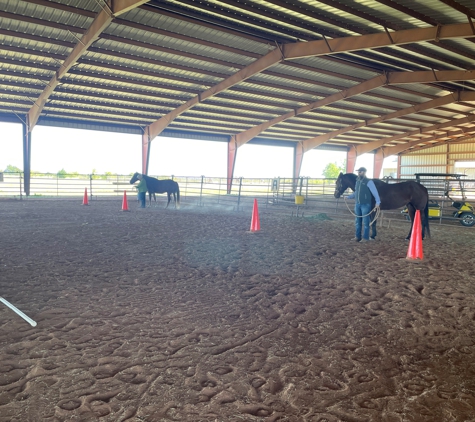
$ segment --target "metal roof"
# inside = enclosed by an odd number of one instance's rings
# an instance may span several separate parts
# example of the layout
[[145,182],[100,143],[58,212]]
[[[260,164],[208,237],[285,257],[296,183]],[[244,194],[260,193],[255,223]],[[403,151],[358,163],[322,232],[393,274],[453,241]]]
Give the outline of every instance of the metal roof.
[[302,0],[298,1],[232,0],[124,0],[110,3],[103,0],[0,0],[0,121],[26,122],[30,130],[36,125],[79,126],[140,133],[149,127],[152,138],[164,133],[207,139],[234,139],[239,146],[247,142],[301,143],[304,152],[315,147],[356,148],[357,155],[383,147],[385,156],[446,143],[470,140],[475,136],[475,3],[471,0],[359,0]]

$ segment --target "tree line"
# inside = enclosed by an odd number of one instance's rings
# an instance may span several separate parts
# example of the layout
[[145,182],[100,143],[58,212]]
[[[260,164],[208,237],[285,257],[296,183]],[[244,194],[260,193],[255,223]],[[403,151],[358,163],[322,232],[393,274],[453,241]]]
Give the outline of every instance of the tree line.
[[[346,160],[345,160],[339,164],[335,162],[327,164],[322,172],[323,177],[330,179],[333,178],[337,179],[340,172],[346,172]],[[77,172],[67,172],[64,168],[55,173],[44,173],[33,171],[29,172],[31,176],[50,175],[55,175],[59,178],[74,177],[80,177],[81,175]],[[100,176],[94,168],[91,173],[91,179],[106,179],[109,177],[118,176],[118,173],[106,172]],[[22,173],[23,171],[19,168],[12,165],[8,165],[3,172],[6,173]],[[128,174],[132,175],[133,173]]]

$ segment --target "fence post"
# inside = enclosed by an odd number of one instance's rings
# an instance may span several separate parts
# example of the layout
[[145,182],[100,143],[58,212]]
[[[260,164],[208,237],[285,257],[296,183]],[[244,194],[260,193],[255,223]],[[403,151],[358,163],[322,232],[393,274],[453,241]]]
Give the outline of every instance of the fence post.
[[220,204],[221,188],[221,178],[218,178],[218,205]]
[[241,177],[240,176],[239,183],[238,198],[237,207],[237,211],[239,211],[241,195],[242,183],[243,178]]
[[90,199],[92,200],[93,195],[92,190],[92,174],[89,174],[90,186]]
[[202,196],[204,180],[204,176],[202,174],[201,178],[200,193],[200,206],[203,206],[202,201]]
[[22,200],[22,173],[19,173],[20,183],[20,200]]

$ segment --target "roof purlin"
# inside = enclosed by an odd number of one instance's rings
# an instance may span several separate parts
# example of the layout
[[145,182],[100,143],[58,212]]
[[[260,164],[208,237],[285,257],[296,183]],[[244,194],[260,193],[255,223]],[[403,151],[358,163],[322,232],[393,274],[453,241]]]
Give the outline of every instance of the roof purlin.
[[[475,78],[475,71],[443,71],[439,72],[425,71],[419,72],[391,72],[385,75],[380,75],[372,79],[362,83],[296,110],[292,113],[288,113],[273,119],[258,126],[254,127],[234,136],[235,141],[238,147],[241,146],[264,130],[275,124],[294,116],[331,103],[351,97],[384,85],[396,84],[417,83],[446,80],[470,80]],[[354,125],[314,138],[308,140],[303,143],[304,152],[313,148],[336,136],[367,124],[362,123]],[[372,119],[373,122],[379,122],[385,119],[381,118]],[[404,115],[399,111],[389,115],[396,114],[399,116]],[[413,112],[414,108],[412,107],[406,110]],[[438,99],[432,101],[437,101],[442,102]],[[452,101],[448,101],[445,105]]]
[[115,16],[127,12],[133,7],[137,7],[149,0],[116,0],[113,4],[113,11],[106,7],[102,8],[101,12],[99,12],[91,25],[73,49],[73,50],[63,63],[49,82],[46,87],[27,114],[27,119],[28,131],[31,132],[36,123],[47,100],[58,84],[60,80],[76,62],[77,60],[97,38],[102,31],[107,27]]
[[201,101],[214,95],[268,68],[282,60],[321,55],[332,53],[372,48],[390,45],[396,45],[414,42],[448,38],[467,37],[473,36],[472,29],[469,24],[453,24],[431,28],[425,28],[397,31],[390,34],[386,33],[372,34],[355,37],[346,37],[337,39],[302,42],[280,46],[223,81],[195,97],[150,125],[147,129],[149,142],[164,130],[172,120],[188,109]]
[[[459,98],[462,98],[466,101],[475,101],[475,91],[471,91],[469,92],[459,92],[450,94],[446,96],[437,98],[437,99],[422,103],[417,106],[412,106],[378,118],[372,119],[367,122],[362,122],[355,125],[338,130],[331,133],[315,137],[304,141],[304,147],[305,151],[314,148],[332,138],[359,127],[365,126],[393,118],[401,116],[405,114],[410,114],[421,110],[422,109],[433,108],[442,104],[447,104],[455,101]],[[388,138],[383,138],[377,141],[371,142],[360,147],[357,151],[358,155],[371,151],[393,140],[402,138],[409,135],[405,134],[401,134],[396,137]],[[422,127],[420,131],[424,130]]]

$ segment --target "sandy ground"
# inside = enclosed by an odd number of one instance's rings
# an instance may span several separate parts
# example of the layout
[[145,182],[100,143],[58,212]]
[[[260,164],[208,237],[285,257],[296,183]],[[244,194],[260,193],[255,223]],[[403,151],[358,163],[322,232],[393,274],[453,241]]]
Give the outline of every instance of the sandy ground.
[[408,262],[407,226],[380,228],[377,241],[364,244],[353,242],[353,222],[326,219],[321,215],[298,217],[260,212],[261,231],[249,233],[251,214],[246,212],[219,212],[202,209],[136,209],[136,203],[130,203],[131,212],[121,212],[121,201],[101,201],[83,207],[80,201],[4,200],[0,202],[0,294],[39,324],[34,328],[0,302],[0,421],[210,421],[400,422],[475,421],[475,276],[474,229],[432,226],[432,240],[424,240],[424,261]]

